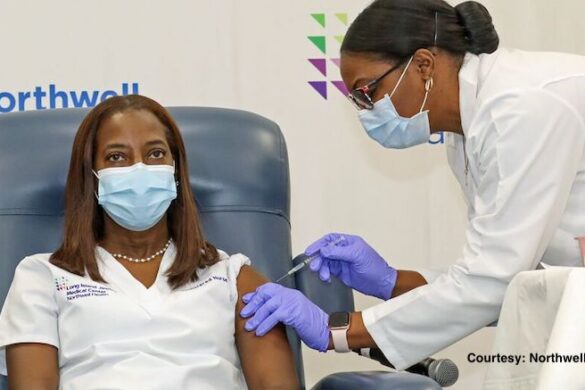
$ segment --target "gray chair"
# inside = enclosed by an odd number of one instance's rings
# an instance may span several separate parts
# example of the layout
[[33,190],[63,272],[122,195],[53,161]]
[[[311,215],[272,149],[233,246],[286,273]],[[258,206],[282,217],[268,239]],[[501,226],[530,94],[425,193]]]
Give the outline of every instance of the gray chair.
[[[291,260],[289,173],[287,151],[281,131],[275,123],[257,115],[241,111],[211,108],[177,108],[169,108],[180,127],[187,146],[191,181],[200,209],[206,236],[211,242],[229,253],[242,252],[251,258],[254,266],[271,279],[286,272]],[[0,306],[4,301],[17,263],[28,254],[54,251],[61,239],[63,220],[63,194],[73,137],[87,110],[78,109],[7,114],[0,116]],[[289,331],[289,338],[296,356],[299,379],[303,380],[302,363],[298,338]],[[290,279],[289,286],[294,287]]]
[[[192,185],[201,214],[206,237],[218,247],[230,253],[242,252],[251,258],[254,266],[272,280],[285,273],[291,265],[290,194],[288,160],[285,142],[278,126],[272,121],[251,113],[229,109],[173,107],[169,109],[181,129],[187,148]],[[0,116],[0,308],[4,301],[18,262],[28,254],[54,251],[61,240],[63,222],[63,195],[73,138],[79,124],[86,113],[87,109],[66,109],[60,110],[13,113]],[[330,311],[354,308],[350,291],[340,284],[323,285],[306,272],[298,277],[301,289],[314,298],[312,291],[328,294],[329,305],[317,302]],[[295,355],[298,376],[304,389],[303,369],[299,342],[295,334],[289,330],[288,335]],[[392,388],[403,381],[397,375],[381,374],[387,378],[382,382],[375,382],[373,389]],[[424,379],[408,389],[432,389]],[[294,277],[282,282],[289,287],[297,287]],[[6,378],[0,377],[0,390],[6,390]],[[362,378],[354,377],[356,384],[363,384]]]

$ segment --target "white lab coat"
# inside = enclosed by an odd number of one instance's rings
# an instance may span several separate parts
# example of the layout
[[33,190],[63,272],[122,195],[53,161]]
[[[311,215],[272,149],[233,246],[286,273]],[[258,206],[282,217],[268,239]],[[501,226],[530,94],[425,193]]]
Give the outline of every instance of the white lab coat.
[[164,274],[174,261],[176,250],[172,243],[163,257],[156,280],[150,288],[146,288],[106,251],[100,247],[96,250],[100,273],[108,283],[95,282],[87,276],[77,276],[49,263],[47,253],[27,257],[19,264],[0,317],[0,374],[6,375],[5,345],[24,342],[44,343],[58,347],[61,390],[124,389],[164,390],[169,389],[246,389],[234,336],[235,307],[237,299],[236,279],[242,266],[251,262],[243,255],[228,256],[220,251],[221,261],[200,271],[198,280],[187,284],[176,290],[171,290]]
[[[448,160],[464,192],[468,207],[468,223],[466,229],[466,242],[461,257],[441,274],[423,273],[429,284],[365,310],[363,316],[366,327],[387,358],[399,369],[403,369],[446,347],[497,319],[507,285],[519,271],[534,269],[541,262],[557,265],[583,266],[576,237],[585,236],[585,57],[553,53],[536,53],[501,49],[490,55],[466,55],[459,75],[461,120],[465,137],[448,133],[447,148]],[[468,170],[466,174],[464,152],[468,160]]]

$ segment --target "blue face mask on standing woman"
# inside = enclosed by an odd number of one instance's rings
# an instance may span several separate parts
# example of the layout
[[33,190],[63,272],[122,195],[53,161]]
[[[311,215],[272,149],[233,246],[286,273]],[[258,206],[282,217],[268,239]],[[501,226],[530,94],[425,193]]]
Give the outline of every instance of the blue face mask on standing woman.
[[129,230],[136,231],[143,231],[149,229],[162,219],[170,205],[171,201],[177,197],[177,187],[174,176],[175,168],[169,165],[146,165],[141,162],[128,167],[106,168],[94,173],[99,180],[97,197],[98,202],[109,216],[119,225]]
[[429,91],[432,87],[432,78],[425,85],[425,96],[421,107],[419,113],[410,118],[401,117],[392,103],[391,99],[401,82],[414,57],[411,57],[389,97],[386,93],[385,97],[375,103],[373,109],[369,110],[365,109],[359,111],[358,115],[363,127],[369,136],[383,146],[387,148],[401,149],[425,143],[430,139],[430,126],[428,116],[428,111],[422,111],[426,103]]

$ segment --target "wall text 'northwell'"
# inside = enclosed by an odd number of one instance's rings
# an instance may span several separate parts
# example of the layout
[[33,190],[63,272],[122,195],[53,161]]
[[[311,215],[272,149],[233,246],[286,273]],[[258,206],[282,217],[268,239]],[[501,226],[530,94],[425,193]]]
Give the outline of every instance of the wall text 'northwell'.
[[38,85],[29,91],[14,92],[0,91],[0,113],[6,113],[15,111],[38,110],[75,107],[75,108],[86,107],[93,107],[107,98],[122,95],[135,94],[139,94],[139,84],[135,82],[130,83],[124,82],[118,90],[111,89],[97,90],[61,90],[54,84],[49,84],[48,89]]

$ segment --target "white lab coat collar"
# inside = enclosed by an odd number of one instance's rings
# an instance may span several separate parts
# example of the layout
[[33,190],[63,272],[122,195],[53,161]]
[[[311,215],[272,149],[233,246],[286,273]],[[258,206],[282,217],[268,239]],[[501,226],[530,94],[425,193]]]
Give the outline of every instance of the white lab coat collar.
[[463,63],[459,71],[459,84],[460,114],[462,127],[464,135],[468,138],[470,128],[478,106],[482,104],[482,100],[483,86],[493,68],[496,61],[503,51],[503,48],[490,54],[475,55],[467,52],[464,57]]
[[480,71],[481,61],[479,56],[469,53],[464,56],[463,62],[458,74],[459,84],[459,100],[460,116],[463,133],[463,135],[450,132],[446,133],[445,137],[448,162],[464,193],[467,206],[471,207],[470,201],[474,196],[474,189],[469,185],[470,181],[465,170],[467,156],[464,155],[469,152],[464,147],[466,140],[465,138],[469,136],[470,128],[478,103],[478,98],[480,82]]
[[477,101],[480,60],[478,56],[470,53],[467,53],[464,58],[463,63],[459,72],[459,92],[460,114],[463,133],[467,134],[474,114]]

